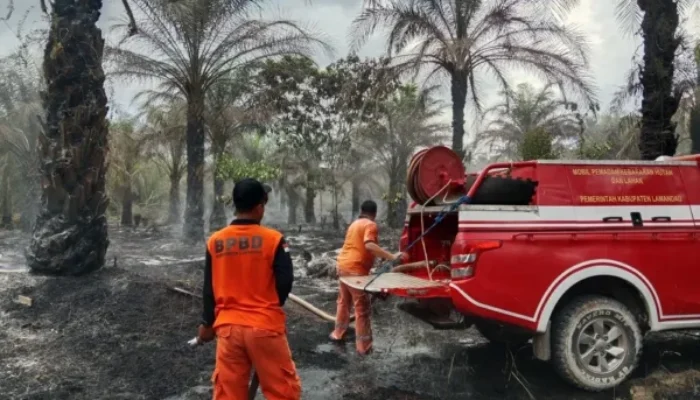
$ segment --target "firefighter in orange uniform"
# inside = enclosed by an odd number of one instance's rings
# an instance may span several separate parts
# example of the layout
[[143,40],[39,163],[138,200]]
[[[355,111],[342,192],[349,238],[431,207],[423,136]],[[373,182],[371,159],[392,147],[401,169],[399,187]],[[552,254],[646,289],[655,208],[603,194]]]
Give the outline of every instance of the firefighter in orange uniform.
[[230,225],[212,235],[207,246],[203,293],[203,320],[199,328],[198,341],[207,342],[217,337],[216,364],[213,376],[214,400],[247,400],[251,367],[255,368],[263,395],[268,400],[299,400],[301,395],[301,386],[287,340],[285,314],[282,308],[292,288],[293,280],[293,267],[283,235],[277,231],[259,225],[264,214],[270,188],[253,179],[245,179],[236,183],[233,192],[233,202],[236,209],[236,217]]
[[[391,254],[378,245],[378,233],[375,221],[377,210],[377,205],[374,201],[368,200],[362,203],[359,218],[348,227],[344,243],[337,259],[337,268],[339,277],[356,275],[361,276],[368,275],[373,264],[375,256],[393,261],[405,256],[401,253]],[[342,341],[349,326],[351,306],[354,306],[355,313],[356,347],[359,354],[366,355],[372,351],[372,335],[370,319],[371,308],[369,295],[363,291],[349,287],[343,283],[339,281],[339,296],[337,302],[335,329],[330,335],[331,341]]]

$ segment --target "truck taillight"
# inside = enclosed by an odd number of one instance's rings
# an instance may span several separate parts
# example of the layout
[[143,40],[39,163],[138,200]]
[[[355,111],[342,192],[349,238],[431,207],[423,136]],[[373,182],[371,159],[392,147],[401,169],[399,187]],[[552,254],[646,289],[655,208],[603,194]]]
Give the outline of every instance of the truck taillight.
[[469,252],[465,253],[459,254],[453,254],[451,257],[451,278],[454,280],[471,278],[475,272],[476,262],[480,254],[486,251],[501,248],[502,242],[498,240],[492,240],[490,241],[471,241],[464,245],[463,249]]
[[460,279],[466,279],[472,277],[474,273],[474,269],[473,266],[467,266],[465,267],[456,267],[458,268],[453,267],[451,270],[451,279],[455,280]]

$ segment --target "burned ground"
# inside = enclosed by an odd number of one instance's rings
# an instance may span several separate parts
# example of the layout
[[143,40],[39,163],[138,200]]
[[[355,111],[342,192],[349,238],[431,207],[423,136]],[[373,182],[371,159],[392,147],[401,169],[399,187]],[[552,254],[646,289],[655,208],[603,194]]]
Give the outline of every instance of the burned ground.
[[[176,286],[196,290],[201,279],[201,249],[183,246],[163,234],[113,231],[107,268],[82,278],[48,278],[20,272],[0,273],[0,399],[152,399],[191,400],[211,398],[209,378],[213,365],[213,345],[190,349],[185,342],[193,336],[200,313],[200,300],[167,289]],[[365,360],[354,355],[352,342],[344,346],[331,345],[326,339],[331,326],[291,303],[287,308],[289,319],[289,339],[304,386],[304,399],[386,399],[390,400],[445,399],[617,399],[699,398],[700,372],[694,369],[694,360],[700,358],[697,336],[693,331],[648,337],[643,361],[633,380],[613,393],[589,394],[573,390],[560,381],[548,365],[534,360],[530,348],[512,350],[488,344],[473,330],[450,332],[435,331],[396,310],[398,299],[374,304],[375,354]],[[333,233],[307,232],[290,236],[300,268],[294,293],[332,313],[335,300],[332,281],[307,278],[303,267],[304,249],[316,259],[340,246],[341,236]],[[0,269],[16,269],[21,263],[17,249],[27,238],[0,232]],[[32,298],[32,306],[17,303],[19,295]]]

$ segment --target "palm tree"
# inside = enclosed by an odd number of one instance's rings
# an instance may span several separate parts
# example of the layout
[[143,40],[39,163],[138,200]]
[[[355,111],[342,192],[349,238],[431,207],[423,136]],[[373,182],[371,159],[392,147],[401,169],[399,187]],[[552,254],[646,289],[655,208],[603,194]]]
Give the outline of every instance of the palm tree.
[[374,162],[381,168],[388,178],[388,189],[385,194],[388,207],[388,222],[391,227],[399,227],[407,207],[406,190],[405,184],[408,165],[411,156],[418,148],[431,145],[439,141],[448,127],[434,120],[441,114],[440,102],[435,99],[436,87],[430,87],[419,90],[415,85],[410,84],[399,87],[394,94],[386,102],[376,124],[369,126],[366,138],[367,152],[373,155]]
[[642,86],[642,103],[641,110],[642,118],[639,141],[639,148],[642,159],[652,160],[662,155],[673,156],[679,143],[675,133],[675,124],[672,119],[678,108],[681,97],[679,93],[674,93],[674,63],[676,52],[682,41],[678,32],[680,12],[691,5],[692,0],[636,0],[637,10],[629,3],[625,9],[627,14],[637,17],[642,11],[641,30],[643,41],[643,66],[640,73],[640,82]]
[[13,227],[12,198],[12,192],[10,187],[12,171],[10,167],[10,156],[6,154],[4,155],[0,155],[0,172],[1,170],[0,179],[0,228],[10,229]]
[[[676,55],[674,62],[672,87],[674,99],[679,99],[678,104],[670,120],[673,131],[668,131],[666,135],[657,137],[656,142],[646,144],[651,145],[655,143],[660,146],[664,143],[660,138],[665,137],[665,141],[674,145],[673,150],[668,149],[668,153],[685,154],[692,152],[693,142],[690,125],[694,117],[694,112],[700,79],[699,75],[700,61],[697,54],[699,47],[688,46],[681,49]],[[644,86],[640,79],[643,71],[635,62],[632,70],[628,73],[626,85],[619,90],[614,96],[611,108],[614,112],[621,112],[631,98],[644,95]],[[642,122],[644,114],[640,113]],[[696,138],[696,143],[700,142]]]
[[42,111],[40,93],[40,78],[39,69],[26,62],[27,55],[24,48],[0,59],[0,157],[6,156],[6,164],[1,178],[5,185],[11,186],[12,190],[0,190],[5,207],[5,222],[14,212],[12,206],[16,204],[20,205],[20,224],[23,230],[30,230],[36,216],[40,201],[38,169],[38,152],[35,145],[37,138],[43,127],[41,115]]
[[[143,16],[138,20],[138,33],[123,42],[127,44],[142,45],[149,53],[139,52],[122,47],[109,50],[117,64],[114,72],[116,76],[158,81],[170,94],[178,93],[187,100],[187,201],[184,232],[186,238],[197,241],[203,238],[204,213],[203,200],[205,152],[205,103],[207,95],[221,80],[228,79],[232,73],[264,59],[285,54],[311,54],[312,45],[324,45],[293,22],[285,20],[265,21],[252,18],[251,13],[262,0],[182,0],[175,2],[159,0],[133,0]],[[129,26],[122,24],[116,28],[131,30]]]
[[121,226],[133,226],[133,204],[139,200],[139,192],[134,189],[141,171],[146,165],[147,160],[146,153],[146,145],[150,138],[144,130],[136,126],[135,121],[128,119],[113,121],[110,127],[111,139],[111,150],[109,158],[110,169],[109,174],[109,183],[110,191],[118,197],[116,203],[121,205]]
[[52,3],[51,23],[44,55],[43,69],[47,92],[43,99],[46,125],[43,134],[39,136],[39,149],[42,196],[42,208],[37,218],[27,254],[28,265],[34,272],[76,275],[96,270],[103,266],[109,243],[105,213],[108,203],[105,191],[105,159],[108,151],[107,100],[104,88],[105,75],[102,66],[104,40],[96,25],[102,4],[101,0],[84,1],[56,0]]
[[450,78],[453,118],[452,148],[464,157],[463,139],[464,135],[464,110],[468,95],[479,110],[481,95],[477,81],[481,74],[489,73],[496,77],[501,87],[510,88],[505,72],[512,67],[524,68],[539,74],[548,81],[556,82],[582,96],[585,101],[594,102],[592,87],[584,77],[588,62],[584,40],[573,31],[557,24],[543,15],[540,5],[547,1],[499,0],[387,0],[383,6],[372,0],[354,22],[355,47],[360,46],[379,25],[387,25],[391,28],[386,42],[388,54],[395,56],[397,67],[417,71],[424,67],[429,69],[429,78],[438,73],[446,74]]
[[588,118],[584,121],[583,146],[570,152],[572,157],[581,157],[585,159],[639,159],[640,155],[638,146],[640,130],[641,118],[636,112],[629,114],[605,114],[595,118]]
[[691,143],[691,151],[694,155],[700,153],[700,43],[699,41],[695,48],[694,57],[696,65],[696,70],[695,89],[692,97],[693,101],[690,107],[689,115],[687,119],[687,127]]
[[219,162],[229,149],[232,139],[239,138],[244,131],[252,129],[260,122],[264,114],[258,105],[252,101],[252,94],[253,90],[251,70],[247,69],[238,71],[226,80],[222,79],[207,95],[207,110],[205,114],[213,159],[214,169],[213,173],[214,187],[213,203],[210,218],[210,231],[221,229],[226,225],[226,215],[223,202],[225,181],[219,174]]
[[287,218],[287,224],[292,225],[297,224],[297,211],[302,200],[302,196],[299,191],[307,183],[307,165],[297,157],[294,153],[289,151],[283,144],[277,148],[273,156],[277,164],[282,169],[283,173],[278,180],[277,187],[286,203],[288,213]]
[[168,176],[169,182],[168,211],[167,224],[179,224],[181,220],[180,184],[186,171],[185,155],[186,135],[186,105],[183,99],[173,98],[169,102],[145,108],[145,122],[144,130],[148,139],[148,153],[152,158],[158,168]]
[[[640,32],[643,43],[643,59],[639,66],[636,65],[632,77],[636,81],[627,90],[634,92],[638,85],[642,95],[641,114],[641,125],[638,145],[641,159],[652,160],[662,155],[674,156],[678,145],[674,118],[683,94],[676,85],[677,66],[675,64],[677,54],[684,40],[683,34],[679,29],[680,16],[684,14],[689,15],[693,7],[697,7],[697,0],[617,0],[617,15],[627,32]],[[579,0],[555,0],[557,5],[568,8],[579,3]]]
[[576,105],[566,100],[556,97],[552,90],[555,85],[549,84],[536,92],[533,87],[528,84],[519,84],[516,90],[506,90],[501,93],[504,97],[502,102],[484,112],[484,117],[490,120],[487,128],[478,135],[477,140],[490,147],[492,151],[507,159],[515,159],[520,158],[519,150],[527,135],[543,131],[547,133],[551,139],[560,141],[572,138],[579,132],[579,125],[574,113]]

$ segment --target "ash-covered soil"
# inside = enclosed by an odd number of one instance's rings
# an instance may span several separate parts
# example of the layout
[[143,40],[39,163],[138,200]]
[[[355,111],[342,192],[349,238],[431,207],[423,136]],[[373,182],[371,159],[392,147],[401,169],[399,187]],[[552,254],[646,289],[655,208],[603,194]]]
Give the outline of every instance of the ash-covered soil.
[[[200,316],[201,300],[169,290],[173,286],[199,291],[204,248],[183,245],[166,234],[113,229],[107,267],[92,275],[79,278],[51,278],[26,274],[21,249],[28,237],[14,232],[0,232],[0,399],[148,399],[193,400],[212,398],[209,380],[214,360],[214,345],[191,349],[185,344],[194,334]],[[592,395],[574,390],[560,381],[548,364],[534,360],[530,347],[510,350],[489,344],[473,330],[450,332],[436,331],[397,310],[398,299],[375,303],[373,321],[376,353],[365,359],[355,356],[353,343],[342,346],[331,345],[326,338],[332,326],[290,302],[287,307],[290,345],[302,379],[304,399],[384,399],[389,400],[466,399],[685,399],[700,398],[700,371],[693,369],[700,356],[700,342],[695,332],[651,336],[646,341],[644,358],[634,380],[613,392]],[[295,229],[287,232],[297,267],[297,281],[293,292],[333,314],[335,305],[335,281],[321,277],[324,261],[332,258],[342,241],[342,233],[314,231],[300,233]],[[18,295],[32,298],[31,307],[17,302]],[[396,242],[396,235],[386,234],[383,239],[385,246]]]

